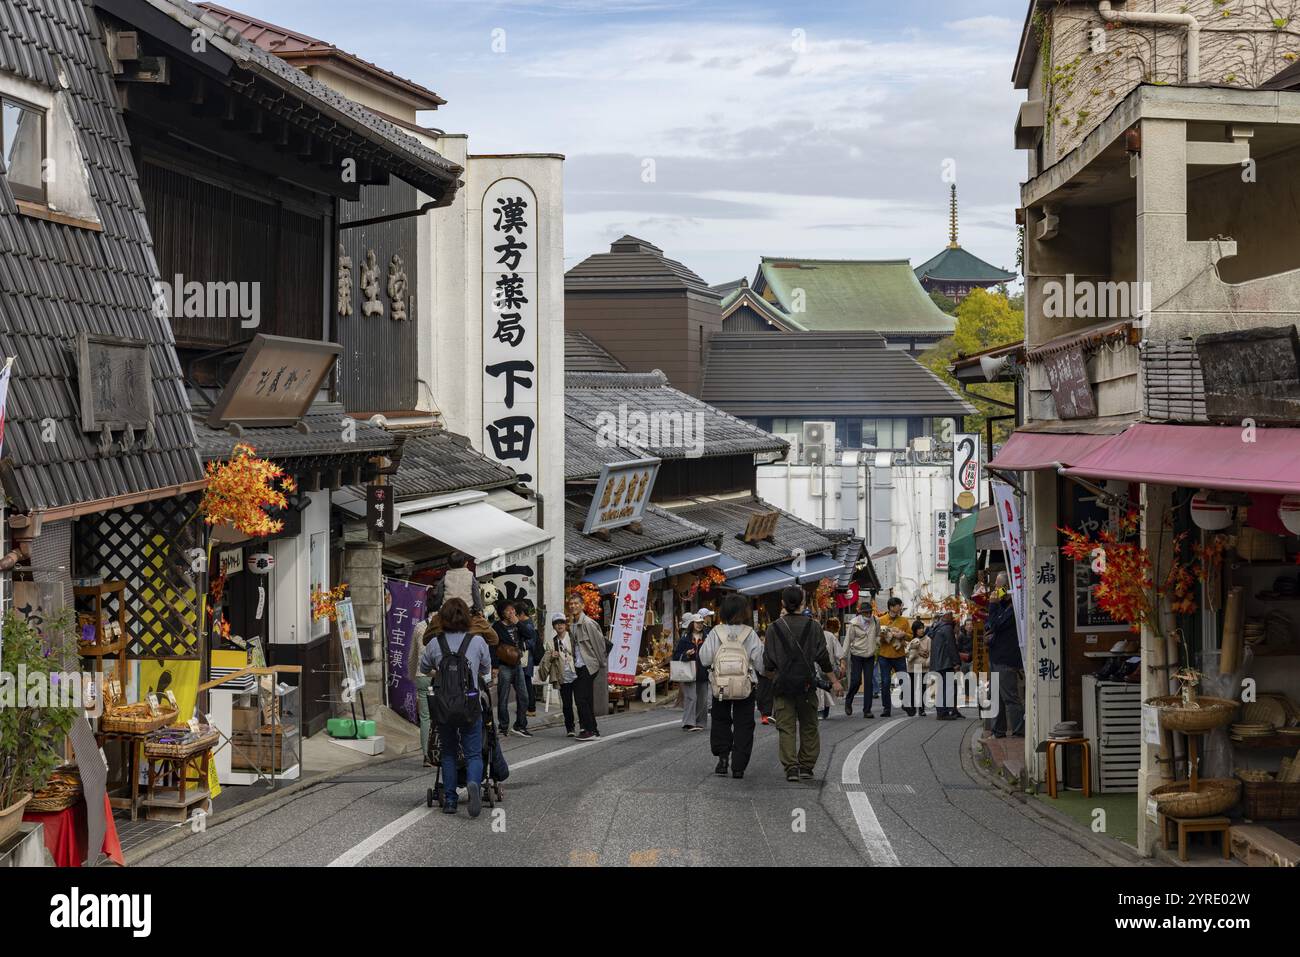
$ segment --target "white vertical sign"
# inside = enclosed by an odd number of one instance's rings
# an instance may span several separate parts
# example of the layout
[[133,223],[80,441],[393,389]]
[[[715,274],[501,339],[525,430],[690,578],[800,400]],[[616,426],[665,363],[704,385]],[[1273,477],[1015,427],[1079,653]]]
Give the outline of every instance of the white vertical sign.
[[621,571],[616,603],[612,615],[611,641],[613,645],[608,658],[608,681],[611,686],[630,686],[634,684],[650,589],[650,574],[623,567]]
[[934,527],[934,553],[936,570],[947,570],[949,566],[949,545],[951,533],[951,513],[945,509],[935,512]]
[[1018,502],[1012,488],[1004,482],[993,482],[992,489],[1012,590],[1013,603],[1021,652],[1026,667],[1030,666],[1027,637],[1026,606],[1025,557]]
[[981,450],[981,440],[979,434],[957,434],[954,439],[953,480],[953,507],[958,510],[969,511],[978,507],[981,470],[980,454]]
[[540,388],[538,373],[539,354],[537,225],[538,205],[534,191],[520,179],[506,178],[495,181],[484,193],[482,203],[483,400],[484,428],[483,451],[488,457],[516,470],[532,488],[538,487],[538,415]]
[[1058,564],[1058,551],[1056,547],[1041,546],[1034,549],[1034,562],[1031,570],[1034,577],[1034,633],[1037,639],[1034,660],[1024,660],[1025,672],[1037,674],[1041,688],[1054,684],[1059,687],[1061,672],[1061,651],[1060,647],[1062,590],[1058,588],[1059,581]]

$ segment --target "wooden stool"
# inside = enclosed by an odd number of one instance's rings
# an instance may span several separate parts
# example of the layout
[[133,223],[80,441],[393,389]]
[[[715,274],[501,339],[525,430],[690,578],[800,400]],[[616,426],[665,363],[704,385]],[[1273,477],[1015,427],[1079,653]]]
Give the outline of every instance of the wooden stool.
[[1083,760],[1082,764],[1083,778],[1083,797],[1090,797],[1090,740],[1084,737],[1072,738],[1047,739],[1045,748],[1047,767],[1046,773],[1049,796],[1054,799],[1058,797],[1055,753],[1058,746],[1077,745],[1081,746],[1083,750]]
[[1176,825],[1179,857],[1181,861],[1187,862],[1187,835],[1193,833],[1219,833],[1221,837],[1222,852],[1225,860],[1231,859],[1230,819],[1226,817],[1188,818],[1170,818],[1162,813],[1158,815],[1163,848],[1169,849],[1170,845],[1168,824],[1172,823]]
[[142,800],[151,819],[175,820],[182,821],[188,819],[190,810],[194,805],[206,803],[210,797],[208,785],[212,744],[205,748],[184,756],[147,756],[147,796]]

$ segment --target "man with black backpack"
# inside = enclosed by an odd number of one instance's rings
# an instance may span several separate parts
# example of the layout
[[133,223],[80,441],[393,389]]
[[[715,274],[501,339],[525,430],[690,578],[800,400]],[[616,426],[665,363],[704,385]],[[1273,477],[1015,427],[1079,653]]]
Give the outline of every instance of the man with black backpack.
[[806,596],[801,588],[790,585],[781,592],[782,616],[768,628],[765,638],[763,665],[766,672],[775,672],[774,685],[775,698],[774,717],[779,735],[779,756],[789,782],[811,780],[820,751],[816,690],[820,687],[832,690],[836,698],[842,694],[840,682],[835,675],[820,624],[802,614]]
[[420,673],[434,673],[430,714],[439,734],[444,795],[443,813],[452,814],[457,812],[458,752],[463,752],[466,766],[466,785],[469,815],[477,818],[481,809],[481,786],[484,779],[482,689],[491,676],[491,654],[483,636],[468,634],[471,610],[461,598],[451,598],[443,605],[439,613],[443,631],[427,644],[419,663]]

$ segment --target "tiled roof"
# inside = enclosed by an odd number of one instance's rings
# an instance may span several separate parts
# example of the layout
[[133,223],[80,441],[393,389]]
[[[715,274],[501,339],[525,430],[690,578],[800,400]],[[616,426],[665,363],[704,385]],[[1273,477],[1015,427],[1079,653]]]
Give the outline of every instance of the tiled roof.
[[458,178],[464,170],[397,127],[247,39],[240,32],[217,15],[183,0],[148,0],[150,4],[188,29],[206,27],[213,32],[207,43],[231,58],[240,70],[231,75],[231,85],[251,92],[252,76],[260,77],[301,103],[309,113],[318,113],[325,126],[335,124],[356,137],[356,142],[378,148],[385,156],[384,168],[431,196],[448,204],[459,185]]
[[931,280],[942,282],[965,282],[977,284],[993,284],[1013,281],[1017,275],[995,267],[972,254],[959,246],[950,246],[914,271],[919,281]]
[[[565,406],[566,422],[566,478],[594,477],[600,474],[602,463],[646,456],[667,459],[702,458],[786,451],[785,441],[704,402],[668,386],[666,377],[658,371],[650,373],[566,373]],[[646,445],[635,445],[638,414],[658,426],[645,433]],[[600,435],[603,424],[613,426]]]
[[421,103],[416,109],[434,109],[447,102],[432,91],[373,63],[324,41],[212,3],[202,2],[199,6],[238,31],[247,39],[286,61],[307,64],[318,59],[331,59],[369,76],[381,83],[395,88]]
[[208,410],[195,411],[194,426],[200,452],[204,461],[228,459],[235,445],[241,443],[253,446],[259,456],[278,461],[285,459],[324,456],[351,456],[396,451],[401,441],[385,430],[359,420],[354,420],[355,442],[343,442],[345,410],[341,404],[317,402],[301,420],[307,431],[300,431],[295,427],[247,427],[239,437],[226,430],[209,427],[204,422]]
[[[644,555],[702,542],[711,535],[709,530],[652,504],[647,506],[642,519],[642,533],[638,534],[627,528],[610,530],[608,542],[594,536],[583,536],[578,529],[565,534],[565,562],[567,568],[578,574],[595,567],[631,560]],[[581,497],[565,501],[565,521],[568,529],[581,528],[587,514],[590,497]]]
[[942,417],[974,414],[974,408],[956,395],[945,383],[903,351],[886,348],[886,339],[874,333],[809,333],[786,335],[759,333],[720,333],[711,338],[701,398],[735,415],[748,417],[769,416],[816,418],[855,417]]
[[[885,334],[926,332],[951,334],[955,327],[955,319],[939,310],[921,285],[907,260],[874,261],[858,260],[830,260],[762,257],[753,291],[762,296],[769,287],[783,312],[794,314],[801,325],[812,331],[873,331]],[[803,308],[796,309],[796,298]]]
[[514,471],[491,460],[473,448],[467,437],[442,429],[395,430],[390,434],[401,444],[396,474],[389,479],[389,483],[396,491],[397,501],[407,501],[471,489],[484,490],[515,485],[520,481]]
[[[780,307],[766,300],[749,287],[747,281],[742,280],[741,285],[726,293],[721,304],[721,310],[724,323],[729,316],[740,308],[748,307],[770,323],[787,331],[805,332],[809,329]],[[719,290],[723,287],[714,287]]]
[[[746,563],[750,571],[791,561],[799,548],[808,556],[835,551],[837,543],[829,534],[757,497],[716,501],[712,500],[689,505],[674,506],[671,511],[678,517],[708,529],[722,538],[718,547],[724,554]],[[750,544],[736,537],[745,532],[749,520],[753,515],[773,511],[781,512],[772,540]]]
[[565,329],[565,372],[627,372],[626,366],[581,330]]
[[[0,4],[0,70],[62,93],[75,126],[102,232],[20,216],[7,184],[0,185],[0,353],[16,357],[7,403],[2,472],[5,491],[16,510],[44,510],[142,493],[203,479],[171,329],[151,312],[152,284],[158,277],[127,135],[109,71],[103,38],[90,0],[6,0]],[[75,351],[77,333],[84,331],[148,341],[153,382],[155,446],[144,452],[139,434],[133,450],[97,454],[97,436],[81,432]]]
[[565,273],[565,292],[675,290],[689,291],[711,299],[719,298],[703,279],[680,262],[666,258],[662,250],[648,242],[631,236],[625,236],[611,244],[610,252],[592,255]]

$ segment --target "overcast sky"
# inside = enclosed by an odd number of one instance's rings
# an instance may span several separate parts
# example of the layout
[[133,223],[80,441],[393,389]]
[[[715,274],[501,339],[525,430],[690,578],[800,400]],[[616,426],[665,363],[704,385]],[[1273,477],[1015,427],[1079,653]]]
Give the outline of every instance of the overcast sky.
[[420,115],[424,124],[469,134],[471,152],[557,152],[566,155],[566,269],[628,232],[653,242],[715,284],[754,273],[760,255],[842,258],[908,258],[917,266],[946,245],[948,188],[943,178],[944,162],[953,159],[961,196],[961,245],[996,265],[1015,269],[1015,199],[1026,161],[1011,145],[1018,95],[1009,79],[1028,0],[867,0],[848,2],[746,0],[231,0],[222,5],[319,37],[429,87],[449,102],[441,110]]

